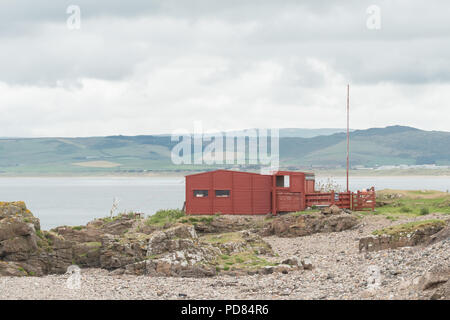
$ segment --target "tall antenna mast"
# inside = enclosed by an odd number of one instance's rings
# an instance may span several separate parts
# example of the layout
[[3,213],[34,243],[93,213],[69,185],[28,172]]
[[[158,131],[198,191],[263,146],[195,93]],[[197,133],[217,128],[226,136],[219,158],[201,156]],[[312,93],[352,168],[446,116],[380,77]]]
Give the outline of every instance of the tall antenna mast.
[[348,193],[349,191],[349,83],[347,86],[347,150],[346,169],[346,178],[347,176],[346,183],[346,188]]

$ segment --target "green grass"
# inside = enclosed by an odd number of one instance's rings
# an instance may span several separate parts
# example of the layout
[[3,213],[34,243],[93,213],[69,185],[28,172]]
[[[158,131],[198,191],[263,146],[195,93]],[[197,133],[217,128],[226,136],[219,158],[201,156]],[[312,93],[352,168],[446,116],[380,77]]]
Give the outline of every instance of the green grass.
[[162,226],[168,223],[173,223],[177,222],[180,218],[185,217],[185,213],[182,210],[178,209],[169,209],[165,210],[160,210],[158,211],[153,215],[149,217],[144,221],[148,225],[153,225]]
[[19,267],[17,268],[18,270],[19,271],[23,273],[27,274],[27,273],[23,267]]
[[206,216],[189,216],[191,217],[183,216],[178,221],[178,222],[185,223],[189,223],[193,224],[202,223],[210,224],[215,218],[215,216],[211,216],[210,215]]
[[400,212],[405,213],[411,213],[412,211],[412,209],[408,207],[404,206],[403,206],[400,208]]
[[203,237],[202,238],[203,241],[214,244],[221,244],[231,242],[239,242],[244,240],[239,232],[228,232],[230,233],[215,234],[207,235]]
[[216,270],[222,270],[226,271],[231,270],[249,270],[258,269],[265,266],[274,266],[278,265],[263,258],[258,256],[252,252],[248,251],[237,253],[230,255],[222,255],[217,259],[216,264]]
[[[134,212],[127,212],[125,213],[120,213],[116,215],[105,217],[100,219],[105,223],[108,223],[116,221],[123,218],[132,219],[136,217]],[[73,227],[73,229],[77,230],[79,228],[84,228],[84,226],[75,226],[77,227]]]
[[442,220],[436,219],[429,219],[431,220],[418,221],[397,225],[378,230],[372,232],[373,235],[388,235],[392,236],[397,235],[408,234],[423,228],[433,226],[445,226],[446,222]]
[[100,242],[86,242],[83,244],[89,247],[95,248],[96,247],[101,247],[102,245],[102,243]]
[[[407,191],[401,198],[393,199],[384,199],[380,200],[389,204],[375,208],[375,213],[391,217],[393,218],[402,216],[411,217],[426,215],[430,213],[437,213],[450,214],[450,195],[443,193],[432,191]],[[371,214],[369,212],[362,214]]]

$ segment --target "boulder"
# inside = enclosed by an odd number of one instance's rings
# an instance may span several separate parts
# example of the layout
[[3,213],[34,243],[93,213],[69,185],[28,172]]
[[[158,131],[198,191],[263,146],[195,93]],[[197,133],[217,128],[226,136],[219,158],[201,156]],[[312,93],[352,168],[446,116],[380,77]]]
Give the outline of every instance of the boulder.
[[292,256],[282,261],[282,264],[286,264],[291,266],[298,267],[301,265],[301,261],[298,257]]
[[448,222],[447,221],[447,226],[443,228],[443,229],[432,235],[429,238],[425,243],[425,245],[431,245],[445,240],[449,240],[450,238],[450,226],[448,226]]
[[311,270],[313,269],[313,265],[310,259],[308,258],[306,258],[302,260],[301,263],[304,270]]
[[344,213],[344,211],[336,205],[331,205],[331,206],[324,208],[321,211],[322,214],[327,215],[331,215],[329,214],[335,215]]
[[440,299],[446,300],[450,300],[450,266],[439,265],[434,267],[423,275],[419,280],[418,286],[429,299],[437,300]]
[[273,271],[281,273],[286,274],[293,270],[293,267],[291,265],[285,264],[280,264],[276,266],[274,266]]
[[274,272],[274,267],[272,266],[265,266],[261,268],[260,268],[258,273],[262,275],[266,275],[271,274]]

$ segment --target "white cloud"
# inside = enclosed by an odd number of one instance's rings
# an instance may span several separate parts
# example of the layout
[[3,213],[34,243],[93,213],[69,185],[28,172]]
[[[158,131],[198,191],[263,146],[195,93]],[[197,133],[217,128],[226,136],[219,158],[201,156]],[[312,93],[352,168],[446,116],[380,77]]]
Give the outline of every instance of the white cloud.
[[0,34],[0,136],[74,136],[166,133],[178,128],[192,129],[194,120],[202,120],[205,127],[227,130],[255,127],[345,127],[345,85],[351,82],[351,112],[352,128],[363,128],[396,124],[409,125],[425,129],[449,130],[450,43],[448,39],[450,27],[446,13],[450,4],[437,0],[434,6],[414,1],[379,1],[382,11],[382,27],[380,31],[370,31],[365,27],[366,9],[370,2],[360,1],[329,5],[328,1],[286,1],[281,5],[275,1],[195,1],[192,6],[173,0],[142,5],[143,2],[130,2],[126,7],[115,1],[104,3],[79,2],[82,12],[81,30],[67,30],[65,22],[65,7],[61,5],[61,14],[53,2],[39,1],[41,12],[19,10],[20,1],[0,9],[1,25],[6,26]]

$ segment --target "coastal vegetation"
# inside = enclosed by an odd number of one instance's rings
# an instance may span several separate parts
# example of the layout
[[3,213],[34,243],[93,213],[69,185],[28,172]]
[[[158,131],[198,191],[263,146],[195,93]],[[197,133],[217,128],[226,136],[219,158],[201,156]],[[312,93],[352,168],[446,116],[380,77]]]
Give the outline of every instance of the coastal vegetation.
[[[385,189],[377,192],[377,206],[374,214],[383,215],[394,220],[401,216],[407,216],[414,217],[427,215],[431,213],[437,213],[450,214],[450,193],[430,190],[395,190]],[[368,212],[363,212],[363,214],[371,214]]]
[[166,224],[173,223],[174,223],[179,219],[185,216],[185,212],[179,209],[167,209],[165,210],[160,210],[158,211],[154,214],[148,217],[145,222],[148,225],[157,225],[162,226]]

